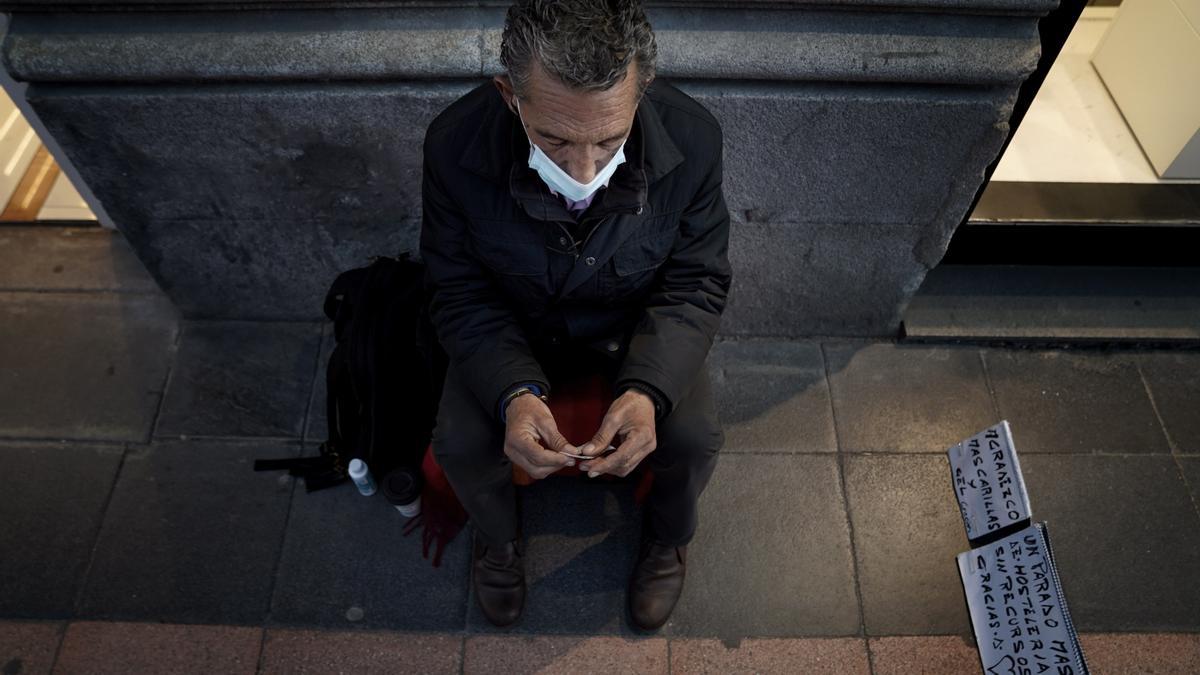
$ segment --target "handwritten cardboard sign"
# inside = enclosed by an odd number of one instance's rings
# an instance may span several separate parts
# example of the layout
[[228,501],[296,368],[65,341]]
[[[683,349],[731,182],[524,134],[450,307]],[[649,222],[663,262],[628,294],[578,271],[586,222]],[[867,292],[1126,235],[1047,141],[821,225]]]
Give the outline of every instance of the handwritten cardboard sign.
[[990,534],[1030,519],[1032,514],[1027,492],[1007,420],[964,440],[947,451],[952,474],[953,485],[968,537],[973,546]]
[[1038,523],[992,543],[956,556],[983,670],[988,675],[1014,675],[1048,673],[1055,675],[1085,675],[1089,672],[1062,591],[1045,524]]

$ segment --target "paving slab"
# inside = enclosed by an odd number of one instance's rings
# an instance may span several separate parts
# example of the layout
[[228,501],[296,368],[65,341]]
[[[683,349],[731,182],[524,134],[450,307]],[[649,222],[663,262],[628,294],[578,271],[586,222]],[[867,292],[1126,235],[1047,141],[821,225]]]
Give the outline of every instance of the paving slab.
[[840,447],[843,452],[940,452],[997,421],[977,350],[973,348],[915,346],[889,344],[825,344]]
[[1158,412],[1176,450],[1190,454],[1200,454],[1200,396],[1200,352],[1191,351],[1140,354],[1136,357],[1152,395]]
[[790,675],[794,673],[840,675],[871,673],[865,644],[861,638],[799,638],[747,639],[734,646],[730,646],[717,639],[688,638],[671,640],[671,672],[683,675],[702,674],[722,675],[745,674],[765,675],[769,674]]
[[1010,422],[1016,447],[1022,454],[1059,452],[1138,453],[1168,452],[1169,448],[1133,359],[1128,354],[1084,351],[985,350],[984,357],[1001,415]]
[[519,495],[522,525],[526,544],[525,565],[528,591],[523,615],[517,624],[501,629],[492,626],[483,615],[474,596],[469,601],[468,630],[480,632],[528,632],[544,634],[632,634],[635,630],[626,618],[625,589],[636,559],[641,533],[642,511],[634,502],[632,481],[597,481],[578,476],[555,476],[521,489]]
[[718,342],[713,346],[709,361],[718,414],[726,434],[725,452],[761,451],[768,452],[835,452],[837,447],[823,357],[818,343],[778,341],[743,340]]
[[285,475],[252,472],[255,458],[296,455],[298,445],[259,442],[227,443],[211,441],[161,441],[148,446],[130,447],[101,530],[80,612],[86,618],[237,624],[259,624],[265,619],[293,481]]
[[50,674],[63,630],[62,624],[46,622],[20,622],[0,621],[0,671],[6,675],[41,675]]
[[458,675],[461,671],[462,635],[453,634],[358,631],[323,631],[276,629],[268,629],[263,647],[261,674],[277,673],[325,675],[331,673],[420,673],[424,675]]
[[311,323],[227,322],[189,322],[184,327],[178,354],[156,432],[160,436],[291,437],[300,438],[309,401],[320,344],[320,325]]
[[1145,673],[1157,675],[1193,675],[1200,672],[1200,634],[1085,634],[1080,636],[1081,644],[1091,671],[1097,673]]
[[8,617],[65,618],[71,615],[121,459],[123,448],[117,445],[97,446],[70,444],[3,444],[0,449],[0,510],[0,589],[0,615]]
[[255,673],[262,639],[262,628],[243,627],[104,622],[79,622],[68,625],[54,672],[58,675],[125,675],[129,673],[170,673],[180,675],[218,673],[233,675]]
[[729,454],[721,457],[711,482],[701,497],[699,529],[689,549],[688,579],[667,630],[672,636],[713,637],[736,640],[745,637],[845,636],[858,633],[860,628],[849,534],[835,455],[773,455]]
[[158,286],[120,234],[100,227],[43,227],[0,226],[0,290],[91,290],[127,292],[159,293]]
[[78,293],[0,293],[0,437],[128,441],[144,442],[149,436],[173,354],[177,331],[177,312],[163,296],[146,294]]
[[949,673],[974,673],[980,670],[980,661],[973,639],[960,636],[895,636],[870,639],[869,644],[874,675],[907,675]]
[[574,675],[578,673],[602,673],[614,675],[667,675],[669,668],[668,644],[665,638],[635,638],[611,636],[511,636],[488,635],[467,637],[464,650],[464,675],[490,675],[494,673],[536,673],[540,675]]
[[406,520],[379,494],[363,498],[349,482],[309,494],[298,484],[292,506],[272,604],[272,623],[290,627],[369,628],[421,631],[461,631],[464,627],[469,571],[469,529],[461,532],[446,550],[439,569],[423,558],[420,533],[401,536]]
[[1028,455],[1021,459],[1035,518],[1047,521],[1062,581],[1074,622],[1080,631],[1184,631],[1200,631],[1200,577],[1200,521],[1173,457],[1165,456]]
[[868,635],[970,634],[970,627],[954,556],[969,548],[951,484],[948,461],[944,456],[900,455],[880,455],[848,456],[845,466],[848,497],[854,535],[865,624]]

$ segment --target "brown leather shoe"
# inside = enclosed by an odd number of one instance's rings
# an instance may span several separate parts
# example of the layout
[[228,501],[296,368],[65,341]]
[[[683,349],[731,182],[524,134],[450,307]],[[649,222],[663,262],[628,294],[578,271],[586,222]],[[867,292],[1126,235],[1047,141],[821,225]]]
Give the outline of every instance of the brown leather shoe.
[[642,544],[637,564],[631,577],[627,596],[632,622],[641,630],[656,630],[666,623],[682,591],[686,568],[687,546],[667,546],[646,538]]
[[473,571],[472,580],[476,598],[485,617],[496,626],[506,626],[515,622],[522,613],[526,592],[526,587],[523,563],[523,553],[517,539],[500,546],[489,546],[482,537],[476,532],[473,545]]

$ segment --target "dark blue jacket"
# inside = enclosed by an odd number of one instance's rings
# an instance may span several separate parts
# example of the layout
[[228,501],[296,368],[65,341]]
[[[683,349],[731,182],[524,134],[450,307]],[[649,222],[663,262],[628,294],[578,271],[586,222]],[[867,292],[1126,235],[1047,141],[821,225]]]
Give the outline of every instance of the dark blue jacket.
[[439,339],[460,374],[484,407],[495,412],[504,393],[517,383],[534,382],[553,396],[538,359],[556,349],[587,346],[619,361],[615,390],[646,383],[660,394],[666,416],[704,363],[723,312],[732,276],[728,258],[729,217],[722,192],[722,132],[715,118],[697,102],[663,81],[655,81],[640,102],[626,150],[627,160],[580,218],[573,217],[527,165],[529,145],[521,127],[491,83],[483,84],[452,104],[429,125],[424,144],[422,254],[427,270],[431,317]]

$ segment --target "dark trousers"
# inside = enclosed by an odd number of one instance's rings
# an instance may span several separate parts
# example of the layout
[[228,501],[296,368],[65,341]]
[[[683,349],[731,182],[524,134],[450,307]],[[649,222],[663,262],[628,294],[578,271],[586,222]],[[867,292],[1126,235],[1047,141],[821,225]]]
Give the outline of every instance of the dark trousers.
[[[433,450],[438,461],[478,531],[489,543],[498,544],[515,539],[519,533],[515,486],[512,481],[512,464],[503,451],[505,427],[488,413],[460,379],[452,364],[447,373],[433,437]],[[701,367],[684,395],[667,417],[656,424],[657,447],[638,466],[653,469],[654,479],[646,507],[655,538],[667,545],[683,545],[691,541],[697,527],[697,500],[711,477],[725,438],[715,413],[707,367]],[[575,355],[538,357],[553,390],[555,383],[584,372],[600,373],[611,383],[617,366],[603,356]]]

